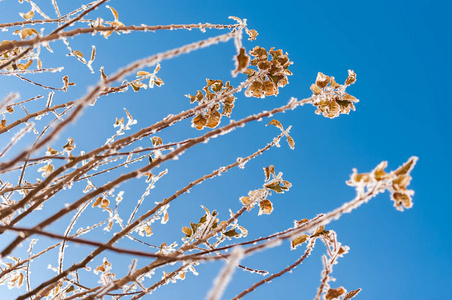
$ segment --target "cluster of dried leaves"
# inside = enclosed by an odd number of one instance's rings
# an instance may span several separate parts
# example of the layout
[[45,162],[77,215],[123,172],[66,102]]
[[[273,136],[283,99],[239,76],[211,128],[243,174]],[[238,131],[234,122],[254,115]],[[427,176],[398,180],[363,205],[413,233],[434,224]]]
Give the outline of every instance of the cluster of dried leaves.
[[[262,187],[250,191],[235,203],[239,208],[220,221],[219,212],[202,207],[205,212],[198,221],[182,227],[182,234],[168,235],[166,242],[154,245],[154,223],[169,224],[170,207],[178,197],[198,185],[235,167],[243,168],[245,163],[277,145],[284,136],[292,150],[296,142],[289,134],[291,126],[285,127],[275,118],[268,123],[281,131],[270,143],[246,157],[219,168],[191,182],[143,212],[142,205],[158,182],[167,174],[167,170],[153,174],[155,168],[182,155],[187,150],[248,123],[307,104],[315,105],[317,113],[332,119],[355,109],[356,98],[346,93],[346,88],[356,82],[356,74],[350,70],[344,84],[338,84],[334,78],[320,73],[311,88],[313,96],[300,101],[293,99],[286,105],[256,114],[220,127],[222,117],[230,117],[242,89],[246,97],[264,98],[278,95],[279,89],[287,85],[292,63],[282,50],[267,49],[257,46],[248,52],[241,42],[243,30],[253,42],[258,35],[256,30],[247,28],[246,20],[231,17],[237,24],[209,24],[135,25],[127,26],[120,22],[118,11],[107,5],[115,20],[110,21],[86,16],[109,0],[93,1],[65,15],[61,14],[57,1],[52,0],[57,18],[52,19],[31,0],[18,1],[30,7],[19,14],[24,20],[0,25],[4,31],[13,28],[12,35],[21,39],[0,41],[0,76],[15,76],[27,84],[50,90],[45,107],[29,114],[24,104],[43,98],[42,94],[20,102],[18,94],[10,93],[0,103],[0,112],[3,116],[0,125],[0,134],[15,133],[0,154],[0,174],[5,177],[0,180],[0,235],[10,230],[18,236],[1,251],[0,285],[19,289],[22,294],[18,299],[93,299],[105,297],[138,299],[169,283],[187,278],[187,272],[197,275],[196,267],[199,263],[220,260],[227,261],[226,267],[219,275],[208,295],[209,299],[219,299],[235,267],[266,276],[233,298],[240,299],[258,287],[294,269],[308,257],[319,238],[326,246],[321,282],[315,299],[351,299],[359,293],[360,289],[347,292],[344,287],[330,288],[332,269],[338,258],[347,253],[349,248],[340,244],[334,231],[325,229],[325,225],[388,189],[396,209],[411,208],[413,191],[407,189],[417,157],[413,157],[394,172],[385,173],[387,163],[383,162],[369,173],[358,174],[355,168],[348,184],[356,188],[356,198],[329,213],[294,222],[294,226],[253,240],[246,240],[249,231],[239,224],[239,217],[255,208],[259,207],[258,216],[269,215],[274,211],[273,202],[268,199],[273,193],[282,194],[293,186],[271,165],[264,168],[265,180]],[[247,78],[235,88],[228,81],[207,79],[207,85],[193,95],[186,95],[197,106],[154,123],[133,133],[128,131],[138,123],[125,108],[126,117],[117,117],[113,125],[116,131],[102,146],[85,152],[79,151],[73,138],[57,140],[59,134],[88,108],[108,94],[127,91],[131,87],[134,92],[163,86],[163,80],[157,76],[161,62],[175,56],[234,39],[237,49],[234,75],[245,74]],[[63,67],[43,68],[40,56],[42,47],[53,53],[49,43],[60,40],[67,46],[68,56],[76,59],[94,73],[93,65],[97,48],[93,44],[88,60],[82,51],[71,48],[68,38],[80,35],[99,34],[106,38],[113,34],[175,29],[181,30],[206,29],[226,30],[227,33],[176,48],[138,60],[107,76],[101,66],[97,85],[80,99],[53,104],[54,97],[60,101],[75,83],[70,81],[68,75],[61,76],[63,86],[57,89],[21,76],[47,72],[61,72]],[[239,264],[242,258],[279,244],[286,240],[290,241],[290,249],[298,251],[305,246],[300,258],[291,265],[274,274]],[[193,127],[199,130],[210,128],[203,135],[167,144],[156,134],[190,117]],[[114,260],[104,256],[99,264],[100,255],[110,251],[137,257],[153,258],[152,263],[147,263],[133,259],[127,272],[113,272]],[[46,216],[33,219],[39,209],[47,213],[49,201],[75,186],[81,186],[81,193],[75,201],[50,209]],[[48,266],[55,274],[52,278],[29,277],[36,260],[53,256],[52,250],[58,251],[58,259]],[[94,250],[77,263],[64,250],[73,242],[93,246]],[[124,191],[115,190],[120,184],[135,179],[146,187],[137,202]],[[17,256],[19,246],[32,236],[44,236],[57,240],[53,245],[39,240],[41,251],[33,251],[39,239],[31,239],[26,257]],[[50,232],[47,227],[71,213],[72,218],[62,234]],[[98,218],[88,225],[75,230],[76,223],[92,209]],[[100,231],[108,235],[109,241],[100,242],[82,238],[84,234]],[[33,143],[21,150],[18,141],[30,132],[37,134]],[[125,237],[139,245],[139,250],[121,248],[117,243]],[[98,282],[86,281],[81,272],[82,268],[100,278]],[[153,146],[146,148],[134,145],[148,136]],[[20,106],[26,111],[26,117],[17,117],[15,106]],[[26,218],[33,227],[21,227]],[[42,117],[50,114],[56,116],[52,121]],[[126,219],[127,207],[135,207]],[[155,66],[154,72],[146,71],[148,66]],[[46,148],[45,156],[37,155]],[[163,268],[161,276],[155,273]],[[13,120],[7,123],[6,115]],[[136,78],[126,78],[134,73]]]

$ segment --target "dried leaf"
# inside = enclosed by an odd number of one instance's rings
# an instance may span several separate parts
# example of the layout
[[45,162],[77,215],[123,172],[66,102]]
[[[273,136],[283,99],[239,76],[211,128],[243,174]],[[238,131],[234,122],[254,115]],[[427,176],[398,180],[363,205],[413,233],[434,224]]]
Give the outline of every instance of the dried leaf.
[[108,199],[104,198],[103,197],[100,207],[105,208],[107,208],[109,206],[110,202]]
[[195,118],[194,116],[193,122],[194,126],[199,130],[203,129],[206,125],[207,124],[207,120],[202,114],[198,114]]
[[324,73],[318,72],[318,74],[316,80],[316,85],[320,88],[325,88],[328,84],[330,80],[330,77],[323,74]]
[[411,156],[408,161],[401,166],[395,171],[394,170],[394,174],[398,176],[401,175],[409,174],[414,167],[418,159],[419,158],[415,156]]
[[58,151],[54,149],[53,149],[49,146],[48,145],[48,149],[47,151],[48,155],[53,155],[58,154]]
[[246,52],[245,48],[241,47],[240,50],[239,54],[236,57],[236,63],[237,69],[235,70],[235,74],[236,73],[240,72],[248,66],[249,61],[249,57],[246,53]]
[[38,172],[42,172],[42,177],[46,177],[52,173],[54,169],[53,165],[49,162],[48,164],[38,169]]
[[260,209],[258,215],[265,214],[271,214],[271,213],[273,210],[272,202],[266,199],[261,201],[260,200],[259,205]]
[[168,222],[169,218],[169,216],[167,212],[165,211],[164,215],[161,222],[162,224],[166,224]]
[[256,30],[252,29],[253,30],[248,30],[247,33],[249,35],[249,39],[250,41],[254,41],[255,40],[257,35],[258,35],[258,32]]
[[295,225],[296,227],[300,226],[305,223],[309,221],[307,218],[305,218],[299,221],[295,221]]
[[108,78],[106,74],[105,76],[104,69],[103,65],[100,69],[101,73],[101,79],[106,80]]
[[273,119],[265,126],[272,125],[278,128],[282,131],[284,130],[283,126],[282,125],[278,120],[274,119]]
[[78,51],[79,50],[75,50],[73,51],[75,55],[83,58],[84,57],[82,52]]
[[329,289],[326,294],[325,297],[326,300],[331,300],[336,299],[343,294],[347,292],[346,291],[343,287],[338,287],[340,288],[333,289]]
[[348,300],[354,298],[361,290],[361,288],[359,288],[359,289],[348,292],[344,297],[343,300]]
[[348,70],[348,76],[345,82],[345,85],[349,85],[355,83],[356,81],[356,75],[354,71],[350,70]]
[[279,181],[275,181],[264,185],[264,187],[265,187],[276,192],[277,193],[283,193],[283,190],[281,188],[280,183]]
[[206,126],[210,128],[214,128],[218,126],[220,122],[221,116],[221,115],[218,111],[214,111],[210,113],[209,114],[207,120]]
[[288,135],[286,135],[288,143],[291,149],[293,150],[294,148],[295,143],[293,139],[290,135],[286,134]]
[[185,237],[190,237],[193,233],[192,229],[189,227],[184,226],[183,228],[182,226],[182,232],[187,236]]
[[100,197],[97,197],[95,201],[92,205],[92,207],[96,207],[97,206],[101,203],[103,198],[99,196]]
[[138,77],[149,75],[150,73],[146,71],[138,71],[137,74]]
[[118,13],[114,8],[110,6],[105,6],[110,9],[115,19],[115,21],[118,21],[119,17]]
[[147,237],[152,235],[153,233],[151,226],[148,225],[144,227],[144,230]]
[[307,239],[309,236],[305,234],[304,234],[297,237],[293,240],[291,242],[291,248],[292,250],[296,248],[300,245],[304,243]]
[[251,203],[251,197],[242,196],[240,199],[240,200],[242,203],[242,204],[246,206],[250,203]]
[[20,16],[26,20],[29,20],[33,18],[34,16],[34,12],[32,11],[28,11],[30,12],[23,14],[25,13],[20,13]]
[[154,136],[155,137],[151,137],[151,139],[153,146],[158,146],[163,144],[162,139],[160,137]]
[[90,61],[90,62],[94,61],[96,53],[96,48],[93,44],[92,49],[91,56]]
[[359,102],[359,100],[355,97],[346,93],[344,93],[344,97],[343,95],[342,100],[353,102]]
[[310,88],[313,93],[317,95],[322,93],[321,89],[317,86],[318,85],[312,84]]
[[223,236],[224,235],[231,238],[233,237],[237,238],[241,236],[238,232],[236,232],[235,228],[232,229],[225,232],[223,232]]

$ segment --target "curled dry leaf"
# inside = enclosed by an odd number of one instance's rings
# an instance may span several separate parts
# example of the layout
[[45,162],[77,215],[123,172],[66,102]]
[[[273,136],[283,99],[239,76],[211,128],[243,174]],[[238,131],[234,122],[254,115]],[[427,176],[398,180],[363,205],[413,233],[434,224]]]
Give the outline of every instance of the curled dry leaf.
[[333,289],[329,289],[326,294],[325,297],[326,300],[332,300],[336,299],[345,293],[346,293],[346,290],[342,287],[338,287],[340,288]]
[[26,20],[31,20],[34,16],[34,11],[30,11],[27,13],[19,13],[20,16]]
[[249,57],[246,53],[246,52],[245,48],[241,47],[240,50],[239,54],[236,57],[236,65],[237,67],[234,73],[238,73],[240,72],[248,66],[249,61]]
[[282,131],[284,130],[283,126],[282,125],[278,120],[274,119],[273,119],[265,126],[272,125],[278,128]]
[[308,235],[304,234],[297,237],[291,241],[291,248],[292,250],[295,249],[306,241],[309,237]]
[[272,202],[266,199],[259,202],[259,207],[260,209],[258,215],[267,214],[271,214],[272,210],[273,212],[273,207]]
[[82,58],[84,57],[82,52],[78,51],[79,50],[75,50],[73,51],[74,55],[75,55]]
[[158,146],[163,144],[162,139],[160,137],[156,136],[152,137],[151,138],[151,139],[153,146]]
[[344,297],[343,300],[348,300],[354,298],[361,290],[361,288],[359,288],[359,289],[348,292]]

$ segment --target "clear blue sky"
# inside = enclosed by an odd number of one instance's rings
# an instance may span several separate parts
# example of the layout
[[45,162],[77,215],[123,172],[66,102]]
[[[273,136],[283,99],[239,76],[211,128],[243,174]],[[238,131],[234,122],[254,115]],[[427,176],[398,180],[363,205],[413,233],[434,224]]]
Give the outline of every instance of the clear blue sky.
[[[244,42],[248,50],[255,46],[282,48],[294,63],[290,69],[294,74],[278,96],[264,99],[246,98],[243,93],[238,96],[232,118],[238,120],[251,114],[285,104],[292,96],[300,99],[311,96],[309,88],[319,71],[334,77],[340,82],[346,80],[348,68],[357,72],[357,81],[348,91],[360,99],[355,112],[330,120],[314,114],[315,108],[307,106],[276,116],[284,126],[292,125],[291,134],[297,144],[294,152],[284,143],[247,164],[245,170],[234,170],[191,190],[170,207],[170,223],[154,230],[172,230],[173,234],[169,241],[156,234],[151,243],[180,241],[177,231],[191,220],[196,220],[204,214],[199,205],[218,210],[224,218],[240,207],[239,197],[261,186],[264,178],[262,168],[272,163],[294,185],[288,193],[271,196],[276,209],[271,215],[257,217],[256,211],[245,217],[241,224],[250,231],[250,239],[290,227],[293,221],[329,211],[354,197],[353,189],[345,185],[353,168],[366,173],[383,160],[389,161],[388,170],[393,170],[413,155],[419,156],[410,188],[415,190],[413,208],[402,213],[394,209],[387,193],[327,226],[336,231],[341,242],[352,249],[334,268],[332,287],[345,286],[349,291],[360,287],[364,290],[356,299],[440,299],[449,294],[451,233],[448,227],[452,205],[449,190],[452,180],[451,142],[449,109],[446,104],[452,100],[449,94],[451,62],[450,13],[452,6],[449,1],[197,1],[113,1],[108,3],[119,12],[121,22],[127,25],[137,24],[234,23],[227,16],[246,18],[250,29],[260,32],[255,42]],[[62,135],[62,140],[71,135],[76,141],[78,150],[88,150],[101,145],[114,131],[114,118],[124,116],[123,106],[139,121],[135,126],[148,126],[170,113],[174,114],[192,107],[184,94],[193,94],[205,85],[205,78],[231,80],[235,87],[246,75],[231,79],[235,49],[232,41],[163,62],[159,75],[166,82],[162,88],[110,96],[88,109],[82,117]],[[112,35],[109,39],[81,37],[71,40],[73,48],[89,54],[92,44],[96,44],[98,57],[93,64],[96,74],[92,74],[72,57],[65,57],[67,51],[61,42],[52,43],[55,54],[44,61],[45,67],[66,66],[65,72],[77,83],[70,100],[77,99],[98,81],[100,65],[109,74],[133,60],[221,33],[217,31],[201,32],[195,30],[132,34],[123,36]],[[269,119],[239,129],[188,151],[178,160],[159,167],[170,171],[152,192],[149,207],[196,178],[266,145],[278,133],[277,129],[264,126]],[[322,244],[318,243],[314,254],[293,272],[258,289],[244,299],[312,299],[320,282]],[[199,266],[200,276],[189,275],[185,281],[163,287],[154,294],[157,299],[180,299],[180,291],[189,299],[203,299],[222,264]],[[243,264],[276,272],[296,259],[303,250],[290,251],[287,244],[246,259]],[[235,278],[230,284],[223,298],[229,298],[263,277],[237,270]],[[17,78],[0,78],[0,98],[13,89],[21,90],[22,99],[44,92],[28,85],[26,91]],[[188,121],[160,135],[165,142],[176,141],[198,133]],[[18,20],[17,7],[15,0],[0,1],[0,23]],[[125,190],[131,204],[144,191],[144,185],[125,184],[117,190]],[[68,3],[60,1],[61,11],[67,12],[80,5],[79,1]],[[91,14],[111,20],[111,12],[104,7]],[[48,14],[54,13],[49,1],[35,1]],[[35,77],[59,85],[60,75]],[[112,255],[119,264],[128,265],[131,259]],[[10,39],[10,33],[1,33],[0,40]],[[54,101],[66,101],[62,93]],[[26,220],[23,225],[34,225],[33,220]],[[56,232],[59,228],[60,222],[51,228]],[[37,277],[40,271],[35,269],[31,274]],[[78,253],[67,251],[77,257]]]

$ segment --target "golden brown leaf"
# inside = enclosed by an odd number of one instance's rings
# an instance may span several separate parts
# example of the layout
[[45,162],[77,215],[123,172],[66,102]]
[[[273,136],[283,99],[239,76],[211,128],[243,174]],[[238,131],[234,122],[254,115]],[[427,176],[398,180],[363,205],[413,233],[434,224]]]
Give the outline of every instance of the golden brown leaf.
[[325,297],[326,300],[331,300],[336,299],[343,294],[347,292],[346,291],[343,287],[338,287],[340,288],[333,289],[329,289],[326,294]]
[[275,86],[272,82],[268,81],[266,81],[263,83],[263,87],[265,95],[265,96],[269,96],[276,95],[278,92],[277,88],[275,88]]
[[261,201],[260,200],[259,205],[260,209],[258,215],[265,214],[271,214],[271,213],[273,210],[272,202],[266,199]]
[[79,50],[74,50],[74,53],[75,55],[83,58],[84,57],[82,52],[78,51]]
[[316,85],[320,88],[325,88],[328,84],[330,80],[330,77],[323,74],[324,73],[318,72],[318,74],[316,80]]
[[146,236],[151,236],[153,233],[151,226],[147,225],[144,229]]
[[155,137],[151,137],[151,139],[153,146],[158,146],[163,144],[162,139],[160,137],[154,136]]
[[96,47],[94,46],[92,46],[91,58],[90,59],[91,62],[94,61],[96,52]]
[[110,202],[108,199],[103,198],[100,207],[105,208],[107,208],[109,206]]
[[361,290],[361,288],[359,288],[359,289],[348,292],[344,297],[343,300],[348,300],[354,298]]
[[101,203],[103,198],[99,196],[100,197],[97,197],[95,201],[92,205],[92,207],[96,207],[97,206]]
[[162,221],[162,224],[166,224],[168,222],[169,218],[169,216],[167,212],[165,211]]
[[138,77],[149,75],[150,73],[146,71],[138,71],[137,74]]
[[284,130],[283,126],[282,125],[278,120],[274,119],[273,119],[265,126],[272,125],[278,128],[282,131]]
[[25,13],[20,13],[20,16],[26,20],[29,20],[33,18],[34,16],[34,12],[32,11],[28,11],[30,12],[23,14]]
[[288,135],[286,135],[288,143],[291,149],[293,150],[294,148],[295,143],[293,139],[290,135],[286,134]]
[[411,156],[408,161],[398,168],[394,173],[396,176],[403,175],[410,173],[411,171],[414,167],[418,159],[419,158],[415,156]]
[[190,237],[191,236],[193,232],[191,228],[189,227],[184,226],[183,228],[182,226],[182,232],[188,237]]
[[119,17],[118,13],[114,8],[110,6],[105,6],[110,9],[115,19],[115,21],[118,21]]
[[253,30],[248,30],[247,33],[249,35],[249,39],[250,41],[254,41],[255,40],[257,35],[258,35],[258,32],[256,30],[252,29]]
[[293,249],[297,248],[297,247],[305,242],[309,236],[305,234],[304,234],[297,237],[291,241],[291,249]]
[[240,50],[239,54],[236,57],[236,62],[237,68],[235,71],[236,73],[240,72],[248,66],[249,61],[249,57],[246,53],[246,52],[245,48],[241,47]]
[[197,128],[199,130],[203,129],[206,125],[207,124],[207,120],[202,114],[198,114],[193,120],[193,123],[196,129]]
[[210,112],[208,116],[206,126],[210,128],[214,128],[218,126],[220,122],[221,116],[221,115],[217,110]]
[[310,88],[313,93],[317,95],[322,93],[321,89],[317,86],[318,85],[312,84]]
[[348,70],[348,76],[345,82],[345,85],[349,85],[355,83],[356,81],[356,75],[354,71],[350,70]]
[[355,97],[346,93],[344,93],[344,97],[343,95],[342,100],[353,102],[359,102],[359,100]]
[[242,203],[243,204],[246,206],[250,203],[251,203],[251,197],[243,196],[240,198],[240,200]]
[[108,78],[106,74],[105,76],[104,69],[103,65],[100,69],[101,73],[101,79],[106,80]]
[[49,146],[48,147],[48,151],[47,149],[48,154],[53,155],[57,154],[59,152],[57,150],[53,149]]

